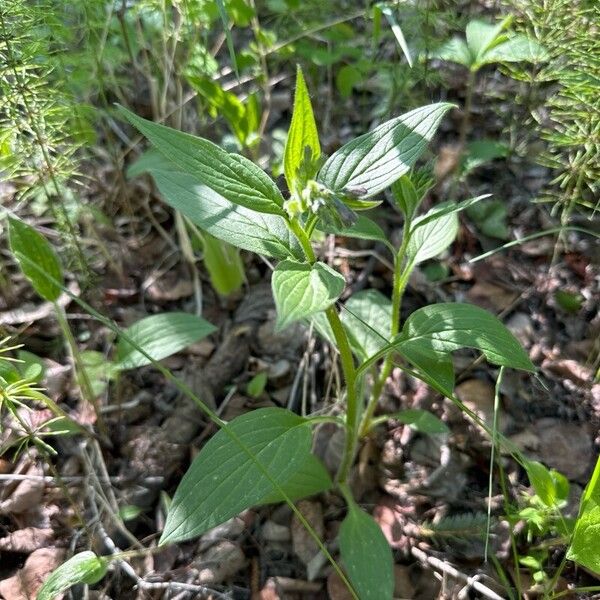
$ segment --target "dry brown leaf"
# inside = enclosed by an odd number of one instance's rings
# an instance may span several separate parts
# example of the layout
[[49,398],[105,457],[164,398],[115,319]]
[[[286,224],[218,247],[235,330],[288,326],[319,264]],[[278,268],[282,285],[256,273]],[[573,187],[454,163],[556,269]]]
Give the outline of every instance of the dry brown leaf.
[[493,424],[495,391],[493,386],[488,382],[480,379],[469,379],[457,385],[455,391],[456,395],[467,407],[478,415],[490,428]]
[[576,361],[571,359],[564,359],[552,360],[548,359],[543,361],[542,368],[551,372],[559,376],[570,380],[579,385],[588,385],[592,382],[593,374],[592,370],[588,368]]
[[39,477],[44,475],[42,467],[36,463],[32,463],[28,465],[25,463],[25,469],[18,469],[18,474],[32,476],[32,478],[19,481],[13,486],[6,486],[1,492],[0,513],[12,513],[17,514],[25,512],[39,505],[43,496],[45,484]]
[[0,581],[0,595],[6,600],[33,600],[36,596],[38,591],[50,573],[58,567],[63,561],[65,553],[63,549],[51,547],[35,550],[27,559],[23,567],[13,576],[4,580]]
[[334,571],[328,576],[327,583],[327,590],[330,600],[353,600],[353,596],[338,574]]
[[[319,551],[319,549],[315,541],[296,517],[294,516],[291,526],[292,542],[294,551],[304,564],[307,566]],[[320,539],[324,537],[324,529],[323,512],[321,504],[318,502],[303,500],[297,503],[298,508],[314,530]]]
[[53,540],[54,537],[52,529],[48,528],[27,527],[15,531],[0,539],[0,551],[15,552],[28,554],[40,548],[49,546]]
[[480,280],[475,283],[467,293],[467,297],[474,303],[484,308],[499,312],[504,310],[511,306],[518,297],[520,292],[483,280]]

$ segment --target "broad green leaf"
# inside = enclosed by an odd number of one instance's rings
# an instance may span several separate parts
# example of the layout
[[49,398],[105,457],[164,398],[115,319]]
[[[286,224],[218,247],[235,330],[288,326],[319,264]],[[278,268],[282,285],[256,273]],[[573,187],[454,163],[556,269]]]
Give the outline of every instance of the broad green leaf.
[[58,258],[48,241],[36,230],[20,220],[9,217],[9,237],[10,247],[23,273],[30,282],[37,293],[45,300],[53,302],[58,299],[62,291],[60,285],[46,278],[46,274],[61,284],[63,282],[62,269]]
[[528,460],[524,462],[524,466],[531,485],[534,489],[536,494],[545,505],[549,507],[555,507],[557,498],[556,486],[550,471],[544,465],[537,461]]
[[360,600],[392,600],[394,587],[393,558],[389,545],[379,526],[371,516],[355,505],[351,503],[346,517],[340,527],[339,537],[340,555],[351,583],[355,589]]
[[[455,211],[448,214],[437,215],[433,220],[429,219],[425,224],[421,224],[416,220],[410,235],[410,237],[407,247],[407,255],[410,261],[415,265],[438,255],[451,245],[457,235],[459,223]],[[436,207],[419,219],[422,220],[436,214]]]
[[435,52],[435,56],[439,59],[459,64],[469,68],[473,65],[474,59],[465,41],[459,38],[455,37],[445,43]]
[[351,226],[344,228],[337,227],[334,223],[320,224],[318,228],[324,231],[324,232],[341,236],[380,242],[387,245],[389,243],[385,234],[379,225],[364,215],[357,215],[357,219]]
[[[180,351],[191,344],[213,333],[217,329],[205,320],[194,315],[180,312],[173,312],[147,316],[126,329],[124,333],[145,351],[153,359],[157,361],[165,358]],[[117,345],[116,369],[123,370],[141,367],[152,363],[144,355],[126,342],[124,338],[120,338]]]
[[245,118],[246,114],[246,108],[236,95],[223,89],[218,83],[206,77],[201,77],[192,75],[188,75],[187,79],[193,89],[197,91],[208,103],[212,110],[212,116],[222,115],[227,122],[232,132],[242,146],[245,144],[250,132],[247,127],[248,122]]
[[466,154],[462,162],[461,169],[462,173],[465,174],[484,164],[500,158],[505,158],[508,154],[510,149],[507,144],[493,140],[484,139],[475,141],[468,143]]
[[175,170],[152,170],[151,173],[165,202],[189,218],[193,223],[215,237],[245,250],[280,259],[292,257],[302,258],[303,254],[298,242],[288,229],[282,217],[257,212],[230,202],[192,176]]
[[442,303],[421,308],[411,314],[405,323],[401,333],[393,343],[395,349],[436,383],[436,389],[441,389],[447,396],[452,394],[454,379],[450,353],[464,347],[477,349],[482,352],[489,362],[502,366],[531,371],[535,369],[526,353],[516,338],[494,315],[474,305],[454,303]]
[[37,595],[37,600],[52,600],[67,590],[74,585],[81,584],[87,584],[92,585],[98,582],[105,576],[108,566],[108,560],[97,556],[93,551],[85,551],[75,555],[68,560],[51,573],[42,586]]
[[262,371],[253,376],[253,378],[246,384],[246,393],[251,397],[255,399],[262,395],[265,389],[268,379],[267,372]]
[[[333,483],[329,474],[319,459],[311,454],[306,457],[305,461],[293,475],[289,480],[281,485],[289,499],[293,501],[314,495],[328,490],[332,487]],[[261,504],[260,505],[283,502],[284,498],[276,490],[271,492],[257,504]]]
[[338,71],[336,75],[336,86],[343,98],[348,98],[351,94],[355,85],[363,81],[364,79],[362,72],[354,65],[343,65]]
[[478,20],[473,20],[468,23],[466,29],[466,35],[467,45],[474,60],[478,64],[487,51],[500,41],[504,41],[505,38],[501,37],[502,32],[510,23],[512,17],[508,17],[503,20],[495,24],[491,24]]
[[164,155],[154,148],[151,148],[144,152],[132,163],[126,168],[126,176],[128,179],[132,179],[145,173],[151,173],[156,170],[166,170],[170,171],[175,170],[180,171],[180,169],[173,163],[167,160]]
[[103,394],[107,387],[110,380],[117,370],[114,364],[104,356],[101,352],[93,350],[85,350],[80,353],[81,362],[89,380],[94,396],[98,397]]
[[467,214],[474,222],[478,230],[485,235],[496,239],[505,240],[510,237],[510,231],[506,223],[507,217],[507,210],[506,203],[496,199],[493,199],[489,201],[475,206],[471,206],[467,208]]
[[213,237],[207,233],[202,236],[203,256],[203,262],[209,274],[211,285],[220,295],[226,296],[240,289],[244,283],[245,277],[244,267],[237,248]]
[[476,197],[457,203],[453,201],[447,201],[439,204],[417,219],[413,224],[413,232],[417,227],[422,227],[444,216],[458,213],[469,209],[473,206],[481,201],[490,197],[490,194],[487,194]]
[[392,313],[392,302],[378,290],[370,289],[357,292],[345,303],[345,308],[342,312],[341,318],[348,334],[353,351],[362,359],[365,360],[383,348],[389,341]]
[[[264,502],[274,492],[272,484],[257,465],[224,431],[220,430],[213,436],[196,457],[181,481],[173,498],[160,543],[182,541],[198,536],[248,508]],[[311,432],[307,420],[287,410],[278,408],[256,409],[229,422],[230,430],[268,472],[275,482],[284,487],[309,459],[312,440]]]
[[443,116],[454,105],[447,103],[436,103],[417,109],[382,124],[371,132],[357,138],[343,146],[328,159],[320,171],[319,180],[327,187],[336,192],[355,191],[363,199],[374,195],[386,188],[409,170],[414,164],[432,138]]
[[[298,171],[307,157],[312,163],[319,158],[321,152],[317,129],[308,90],[300,67],[297,66],[296,87],[292,119],[284,151],[284,172],[290,191],[295,190],[298,177]],[[299,184],[303,187],[303,181]]]
[[520,62],[528,62],[535,63],[547,60],[548,56],[544,48],[534,40],[524,35],[514,35],[507,40],[495,46],[486,52],[481,59],[481,64],[487,64],[501,62],[505,63]]
[[420,202],[420,199],[417,193],[417,191],[409,175],[404,175],[391,185],[392,194],[395,204],[404,216],[410,220],[413,216]]
[[408,425],[415,430],[421,433],[432,434],[444,434],[449,433],[449,429],[445,423],[429,411],[418,409],[408,409],[392,414],[389,417],[400,421]]
[[575,526],[574,534],[566,557],[578,563],[600,575],[600,458],[599,458],[591,478],[582,497],[580,511]]
[[339,297],[344,289],[345,283],[343,276],[324,263],[318,262],[312,265],[289,260],[279,262],[272,275],[272,287],[277,313],[277,328],[282,329],[295,321],[306,318],[331,306]]
[[142,118],[119,105],[118,111],[147,138],[169,160],[231,202],[258,212],[285,215],[283,208],[283,198],[278,188],[271,178],[251,161],[240,155],[227,152],[208,140],[178,131]]
[[38,383],[41,382],[45,375],[46,369],[43,359],[35,354],[25,350],[18,350],[17,357],[22,362],[18,363],[18,368],[24,379]]

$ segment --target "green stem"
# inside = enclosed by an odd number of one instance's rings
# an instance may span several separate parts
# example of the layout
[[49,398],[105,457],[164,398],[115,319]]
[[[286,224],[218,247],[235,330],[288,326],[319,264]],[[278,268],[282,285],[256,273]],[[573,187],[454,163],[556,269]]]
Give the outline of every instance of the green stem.
[[55,302],[54,306],[55,312],[61,331],[66,342],[73,361],[73,367],[75,372],[75,376],[83,398],[92,405],[94,409],[99,429],[103,435],[107,435],[107,430],[101,414],[100,407],[95,396],[75,339],[63,308]]
[[[413,267],[413,263],[408,263],[403,267],[406,250],[410,236],[410,220],[406,219],[404,225],[402,244],[395,256],[394,263],[394,271],[392,305],[392,317],[390,331],[390,341],[398,334],[400,326],[400,313],[403,294],[408,282]],[[363,417],[360,428],[360,436],[362,437],[368,434],[373,424],[373,416],[382,393],[385,383],[393,368],[392,353],[390,352],[386,356],[378,377],[373,386],[370,399]]]
[[[359,408],[356,381],[356,371],[352,352],[348,338],[337,311],[334,306],[330,306],[325,313],[333,333],[339,353],[346,387],[346,440],[344,454],[337,478],[340,483],[345,482],[353,462],[358,436]],[[302,246],[308,260],[312,265],[316,259],[310,240],[304,228],[298,220],[294,218],[287,221],[289,228],[296,236]]]

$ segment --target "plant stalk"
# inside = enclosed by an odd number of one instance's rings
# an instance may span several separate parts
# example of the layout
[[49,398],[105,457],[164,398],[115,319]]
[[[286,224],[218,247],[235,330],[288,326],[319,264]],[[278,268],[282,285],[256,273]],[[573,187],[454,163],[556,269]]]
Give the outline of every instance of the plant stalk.
[[[340,356],[341,365],[346,387],[346,440],[344,453],[337,477],[338,483],[345,483],[353,462],[358,438],[359,406],[356,385],[356,371],[352,352],[348,338],[335,306],[330,306],[325,313],[333,333]],[[291,219],[287,221],[290,229],[296,236],[302,246],[308,260],[312,265],[316,259],[310,240],[304,228],[297,219]]]
[[63,308],[56,303],[54,305],[56,317],[60,328],[72,358],[76,379],[83,398],[93,406],[95,412],[98,426],[100,431],[103,435],[107,435],[108,431],[102,417],[99,404],[93,392],[91,384],[81,357],[78,346],[68,322]]
[[[413,265],[409,262],[403,267],[407,247],[410,235],[410,219],[405,219],[402,243],[394,259],[394,270],[392,304],[392,316],[390,330],[390,341],[398,334],[400,327],[400,313],[403,294],[411,274]],[[392,370],[392,353],[387,353],[379,375],[373,386],[371,396],[361,422],[359,433],[362,438],[371,430],[373,416],[382,393],[386,381]]]

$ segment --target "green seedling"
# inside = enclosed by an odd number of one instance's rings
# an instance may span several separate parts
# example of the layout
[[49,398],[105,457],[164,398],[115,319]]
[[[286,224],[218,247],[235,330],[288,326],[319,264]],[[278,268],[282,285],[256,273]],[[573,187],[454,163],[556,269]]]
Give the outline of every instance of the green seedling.
[[[280,329],[299,321],[312,321],[319,332],[334,344],[339,354],[344,382],[345,413],[342,420],[332,417],[346,432],[345,450],[335,481],[311,452],[313,426],[323,418],[304,418],[282,408],[259,409],[232,420],[205,445],[181,481],[170,506],[160,543],[181,541],[197,536],[251,506],[294,500],[336,487],[347,500],[348,512],[340,531],[340,552],[354,598],[392,598],[392,555],[383,535],[370,516],[354,502],[346,484],[360,441],[381,421],[374,416],[384,384],[394,364],[422,380],[446,397],[453,398],[454,378],[452,352],[464,347],[477,349],[493,364],[531,371],[534,367],[519,343],[495,316],[473,305],[449,303],[422,307],[401,323],[400,312],[402,297],[414,266],[440,254],[453,242],[458,230],[457,213],[481,199],[440,204],[423,214],[418,209],[432,181],[427,170],[414,168],[451,104],[432,104],[387,121],[374,130],[346,144],[324,161],[308,91],[299,69],[292,121],[284,155],[284,168],[289,194],[285,197],[272,179],[246,157],[228,152],[213,143],[146,120],[120,107],[119,111],[179,169],[149,168],[165,201],[214,237],[278,261],[272,276],[272,287],[277,309],[277,325]],[[341,274],[319,260],[312,243],[321,232],[383,242],[393,255],[394,271],[392,299],[372,289],[355,295],[343,304],[339,301],[346,284]],[[361,213],[381,203],[378,194],[391,187],[395,206],[404,216],[404,234],[399,248],[391,244],[377,224]],[[411,424],[423,423],[434,435],[446,429],[417,413],[395,416]],[[379,369],[370,387],[367,376]]]
[[[55,455],[57,451],[45,440],[53,437],[83,432],[54,401],[43,392],[40,383],[44,376],[44,368],[40,359],[33,354],[22,350],[20,345],[9,345],[11,338],[0,339],[0,416],[5,410],[18,426],[18,436],[14,438],[10,435],[0,447],[0,456],[13,447],[16,455],[30,444],[35,445],[44,455]],[[23,412],[31,410],[31,405],[44,405],[54,414],[51,418],[36,426],[30,425],[24,418]],[[17,349],[17,359],[11,354]]]
[[491,64],[525,62],[537,63],[545,59],[545,53],[542,47],[534,40],[525,35],[512,33],[508,29],[512,20],[510,16],[497,23],[493,24],[474,19],[466,26],[465,39],[456,36],[444,44],[435,54],[440,59],[462,65],[468,69],[468,78],[466,88],[466,97],[459,137],[459,146],[466,156],[461,169],[468,171],[490,160],[506,156],[506,146],[496,141],[486,140],[475,142],[473,148],[466,147],[466,140],[469,131],[473,97],[477,73],[485,66]]

